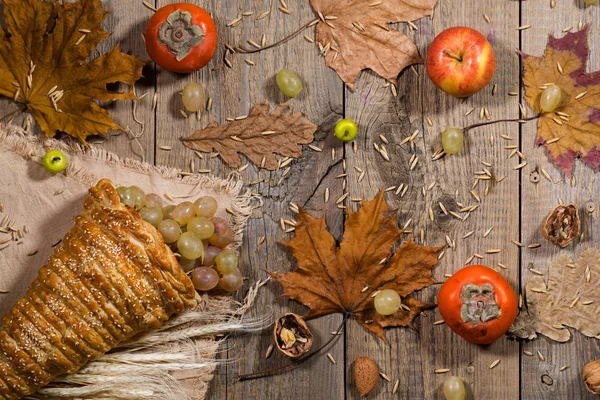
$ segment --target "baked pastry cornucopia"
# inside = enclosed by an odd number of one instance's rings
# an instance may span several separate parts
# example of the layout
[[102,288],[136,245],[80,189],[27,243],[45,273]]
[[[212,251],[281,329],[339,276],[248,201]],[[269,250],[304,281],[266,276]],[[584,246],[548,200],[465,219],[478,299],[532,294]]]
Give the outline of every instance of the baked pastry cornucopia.
[[172,251],[166,246],[159,232],[130,207],[123,205],[110,181],[104,178],[93,187],[85,200],[83,212],[76,217],[74,226],[65,236],[26,293],[2,319],[0,330],[0,399],[7,400],[17,399],[35,392],[58,375],[75,372],[88,362],[98,358],[119,344],[137,334],[162,325],[170,316],[196,304],[194,286],[180,267]]

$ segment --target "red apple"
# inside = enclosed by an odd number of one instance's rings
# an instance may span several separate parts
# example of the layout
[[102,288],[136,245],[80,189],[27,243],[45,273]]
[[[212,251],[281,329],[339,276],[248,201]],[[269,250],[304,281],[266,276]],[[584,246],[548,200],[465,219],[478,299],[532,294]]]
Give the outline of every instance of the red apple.
[[429,48],[426,61],[427,73],[434,84],[446,93],[459,97],[467,97],[479,91],[486,86],[494,75],[496,64],[495,56],[491,44],[479,31],[466,27],[454,27],[443,31],[434,39]]

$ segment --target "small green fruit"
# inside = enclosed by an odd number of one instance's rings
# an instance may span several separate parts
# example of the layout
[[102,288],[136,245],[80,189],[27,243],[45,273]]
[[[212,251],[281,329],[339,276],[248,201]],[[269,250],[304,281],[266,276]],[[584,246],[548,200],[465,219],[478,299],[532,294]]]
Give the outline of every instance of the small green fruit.
[[349,142],[353,140],[357,136],[358,130],[358,125],[353,120],[349,119],[342,119],[336,124],[335,129],[335,134],[336,138],[343,142]]
[[58,173],[62,171],[66,168],[67,164],[66,156],[62,152],[58,150],[51,150],[46,153],[43,158],[42,163],[45,169],[49,172],[54,174]]

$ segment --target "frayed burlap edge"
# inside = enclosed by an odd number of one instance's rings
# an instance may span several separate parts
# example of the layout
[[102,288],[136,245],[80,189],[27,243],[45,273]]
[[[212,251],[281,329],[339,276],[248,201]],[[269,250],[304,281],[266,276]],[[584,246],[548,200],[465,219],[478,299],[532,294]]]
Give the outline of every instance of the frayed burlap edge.
[[[244,188],[243,182],[239,174],[234,172],[224,179],[209,175],[194,174],[186,176],[181,176],[181,171],[176,169],[162,166],[156,166],[135,160],[120,157],[113,153],[97,147],[90,146],[86,147],[72,140],[68,142],[51,139],[45,139],[44,143],[40,138],[29,133],[17,125],[0,125],[0,145],[13,152],[27,159],[40,163],[43,156],[49,148],[57,149],[70,154],[75,154],[80,158],[103,162],[111,166],[128,169],[134,172],[152,176],[156,176],[190,186],[190,192],[185,196],[179,198],[192,197],[203,189],[209,189],[218,192],[225,192],[231,195],[230,224],[235,235],[232,247],[237,249],[241,244],[245,225],[253,210],[261,205],[260,198],[251,196],[250,189]],[[98,177],[82,168],[75,168],[69,165],[62,174],[88,187],[92,186],[103,177]]]
[[[216,355],[224,340],[216,338],[235,332],[259,331],[270,325],[272,318],[270,314],[253,319],[243,317],[252,306],[258,291],[267,281],[262,281],[251,287],[242,303],[235,302],[230,296],[213,297],[199,296],[199,305],[195,309],[173,317],[164,326],[118,348],[86,366],[76,373],[59,377],[51,384],[28,399],[121,399],[202,400],[206,398],[209,383],[218,364],[233,361],[221,358],[217,360]],[[43,141],[16,125],[0,125],[0,146],[24,158],[39,163],[48,148],[58,149],[68,154],[74,154],[82,160],[89,159],[135,172],[159,177],[191,186],[187,197],[192,197],[203,189],[229,193],[231,197],[230,224],[235,234],[233,248],[241,245],[245,225],[254,208],[260,205],[260,200],[251,196],[237,173],[230,174],[227,179],[198,174],[182,177],[177,169],[152,165],[134,160],[122,158],[106,150],[90,146],[86,147],[76,142],[47,139]],[[93,186],[100,178],[82,168],[68,166],[63,175],[87,187]]]

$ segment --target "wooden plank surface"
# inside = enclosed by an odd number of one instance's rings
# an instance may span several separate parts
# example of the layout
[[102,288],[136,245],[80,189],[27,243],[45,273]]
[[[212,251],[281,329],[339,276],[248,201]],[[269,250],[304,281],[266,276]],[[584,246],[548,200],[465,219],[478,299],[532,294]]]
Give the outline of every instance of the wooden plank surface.
[[[481,92],[464,101],[446,95],[434,86],[427,76],[423,65],[416,66],[417,75],[411,70],[404,71],[398,82],[398,98],[394,96],[381,79],[370,74],[362,74],[356,94],[347,92],[346,115],[357,120],[361,128],[360,150],[356,155],[347,151],[350,167],[359,166],[369,171],[361,184],[350,178],[350,197],[372,197],[380,189],[404,184],[410,187],[403,198],[390,192],[386,197],[391,206],[401,210],[398,221],[401,227],[410,219],[416,242],[420,243],[423,229],[425,245],[434,246],[446,244],[446,236],[457,243],[455,249],[446,249],[445,254],[434,271],[434,277],[443,282],[446,274],[457,272],[474,253],[485,254],[485,260],[474,259],[470,264],[484,263],[493,267],[502,262],[508,269],[496,268],[514,285],[518,285],[517,250],[505,244],[507,236],[518,235],[518,225],[511,222],[518,218],[518,174],[511,171],[511,162],[504,157],[502,134],[508,133],[509,126],[493,125],[467,133],[464,149],[458,154],[433,162],[431,156],[441,145],[441,131],[448,126],[466,126],[479,120],[479,108],[486,106],[493,118],[508,118],[510,108],[517,109],[516,101],[505,94],[509,87],[518,83],[518,58],[502,44],[518,41],[518,33],[501,20],[487,24],[481,14],[498,15],[514,20],[518,19],[518,3],[481,4],[473,7],[457,7],[455,2],[441,1],[436,8],[433,20],[426,18],[416,22],[419,32],[411,32],[404,23],[399,28],[414,39],[424,57],[431,39],[449,26],[464,25],[477,29],[492,40],[499,67],[490,85]],[[518,399],[519,360],[518,345],[503,338],[490,346],[483,347],[467,343],[444,325],[432,325],[440,317],[438,311],[432,311],[417,319],[416,330],[396,329],[387,331],[389,345],[381,343],[357,324],[350,324],[347,335],[355,339],[347,342],[347,358],[349,363],[362,355],[368,355],[375,359],[382,370],[392,378],[392,382],[380,385],[378,391],[381,398],[391,398],[395,380],[400,379],[400,399],[442,399],[441,385],[448,375],[435,373],[434,369],[449,368],[452,374],[465,378],[473,399]],[[486,167],[481,162],[488,162],[495,177],[507,176],[501,183],[490,182],[489,195],[485,195],[486,181],[482,181],[474,190],[478,195],[480,202],[470,193],[476,172]],[[478,204],[479,208],[469,215],[464,222],[442,212],[439,201],[449,210],[459,212],[461,202],[464,206]],[[373,149],[373,143],[382,144],[379,134],[383,134],[391,143],[387,147],[392,161],[388,163]],[[417,296],[421,299],[435,303],[438,287],[432,287]],[[414,152],[400,141],[419,130]],[[420,159],[412,172],[409,166],[413,153]],[[500,254],[486,255],[486,249],[503,249]],[[498,358],[502,361],[492,371],[488,367]],[[348,398],[359,399],[358,392],[350,390]],[[499,87],[496,96],[490,96],[494,83]],[[518,139],[517,127],[513,126],[513,138]],[[466,117],[465,113],[473,106],[477,109]],[[494,228],[486,238],[482,237],[488,228]],[[475,233],[466,239],[461,238],[471,230]],[[434,213],[434,221],[428,216],[430,207]],[[351,381],[351,368],[348,368],[347,381]],[[428,117],[433,126],[425,122]],[[490,136],[495,138],[493,145]]]
[[[206,169],[223,178],[236,171],[206,154],[201,160],[178,140],[210,122],[246,114],[252,105],[266,99],[273,106],[286,100],[276,87],[274,76],[280,68],[292,68],[303,78],[304,91],[290,104],[320,126],[315,144],[324,150],[318,153],[305,147],[303,154],[282,180],[283,171],[271,172],[251,166],[240,173],[246,183],[262,180],[249,188],[262,196],[263,205],[249,222],[241,251],[243,272],[251,282],[265,278],[264,270],[283,272],[295,267],[291,255],[280,242],[292,237],[280,229],[280,219],[296,219],[289,207],[290,201],[304,207],[314,216],[325,215],[332,234],[338,239],[342,236],[344,213],[334,202],[343,194],[342,179],[335,179],[347,165],[347,198],[372,198],[380,189],[404,184],[409,186],[403,198],[391,191],[385,195],[391,207],[397,208],[400,227],[410,220],[416,242],[433,246],[446,243],[446,236],[456,242],[456,249],[447,249],[433,274],[440,281],[460,269],[475,252],[485,256],[480,262],[497,268],[517,290],[533,275],[527,271],[530,263],[546,273],[548,264],[563,251],[575,257],[588,247],[598,247],[598,184],[591,170],[576,162],[574,187],[569,181],[553,184],[542,178],[536,184],[529,179],[533,170],[544,167],[556,180],[565,177],[549,163],[545,151],[534,147],[535,124],[498,124],[468,132],[463,151],[456,155],[432,162],[431,154],[441,146],[440,133],[446,126],[463,126],[478,122],[481,106],[488,109],[492,119],[517,117],[519,97],[506,95],[510,91],[519,91],[519,60],[513,50],[520,45],[526,53],[541,55],[549,32],[561,35],[562,28],[592,21],[589,71],[600,69],[600,33],[598,27],[600,7],[585,7],[582,1],[558,2],[553,10],[547,0],[513,1],[474,1],[440,0],[433,17],[415,21],[419,31],[409,31],[407,24],[391,25],[413,38],[423,57],[431,40],[445,28],[458,25],[472,26],[491,39],[499,65],[490,85],[464,102],[444,94],[432,85],[421,64],[400,74],[396,98],[384,80],[367,71],[360,75],[355,94],[346,89],[334,71],[327,68],[316,47],[300,35],[281,46],[255,55],[228,55],[234,68],[223,66],[224,44],[247,44],[247,40],[273,42],[315,17],[308,1],[288,1],[291,15],[280,12],[276,0],[193,0],[214,15],[220,42],[217,53],[207,68],[189,75],[172,74],[152,65],[144,70],[146,78],[135,86],[138,96],[148,93],[136,107],[135,119],[131,101],[107,105],[115,121],[139,134],[144,129],[137,144],[128,133],[112,136],[100,145],[123,156],[187,170]],[[284,365],[290,361],[275,352],[267,361],[263,356],[272,340],[271,332],[230,338],[226,355],[238,361],[219,368],[210,388],[209,399],[358,399],[352,375],[353,361],[360,355],[372,356],[393,382],[381,382],[372,398],[393,399],[442,399],[441,384],[448,375],[434,373],[435,368],[448,368],[466,380],[470,399],[593,399],[580,382],[581,369],[586,362],[600,357],[599,343],[574,332],[571,342],[559,345],[542,337],[523,345],[503,338],[487,348],[467,343],[443,325],[432,325],[440,316],[437,309],[417,318],[414,329],[393,329],[386,332],[387,343],[381,342],[356,323],[348,322],[344,334],[329,351],[338,362],[334,365],[322,354],[290,373],[248,382],[237,382],[236,375]],[[152,13],[138,1],[104,0],[111,13],[106,22],[106,29],[115,33],[98,48],[102,53],[121,41],[123,50],[148,60],[141,34]],[[540,233],[541,222],[560,199],[578,204],[584,221],[584,241],[561,251],[544,240]],[[179,94],[185,84],[193,81],[205,84],[214,105],[199,118],[181,116],[182,103]],[[305,308],[281,296],[282,290],[272,282],[262,290],[255,309],[260,313],[271,312],[275,318],[287,311],[304,312]],[[356,120],[360,127],[357,152],[332,138],[332,127],[342,115]],[[329,338],[342,319],[338,314],[309,322],[317,338],[315,347]],[[470,193],[476,172],[487,167],[500,182],[491,183],[486,197],[484,181],[475,188],[481,202]],[[458,211],[460,204],[480,206],[463,221],[444,214],[437,203]],[[529,164],[519,172],[512,169],[519,161],[502,147],[519,144]],[[385,161],[373,148],[373,143],[381,144],[380,134],[386,136],[390,162]],[[519,250],[510,239],[542,243],[542,248]],[[437,285],[416,295],[420,300],[435,302],[438,289]],[[254,11],[236,27],[224,26],[245,11]],[[418,130],[414,151],[400,141]],[[8,100],[0,100],[0,114],[16,109]],[[547,360],[525,356],[522,350],[541,351]],[[411,172],[407,164],[413,153],[420,158],[417,167]],[[355,166],[367,172],[360,183]],[[395,379],[399,380],[399,393],[391,395]],[[588,214],[583,207],[593,203],[597,210]],[[543,384],[542,375],[551,376],[553,385]],[[500,254],[486,255],[486,249],[502,249]],[[154,0],[158,7],[176,0]],[[157,92],[157,109],[152,111],[152,99]],[[326,187],[330,192],[330,202],[323,202]],[[522,24],[533,25],[526,31],[515,29]],[[268,9],[272,12],[262,20],[256,18]],[[433,222],[428,218],[429,207],[435,213]],[[488,367],[496,359],[501,361],[493,370]],[[314,28],[303,32],[314,38]],[[498,86],[496,96],[491,93],[494,83]],[[160,150],[160,146],[171,146],[172,151]],[[354,210],[357,203],[345,201]]]
[[[600,209],[598,198],[600,187],[592,170],[577,159],[573,172],[574,179],[570,181],[559,169],[550,163],[545,149],[535,147],[537,123],[531,122],[522,126],[521,146],[528,159],[529,164],[522,172],[521,199],[522,203],[521,238],[525,244],[537,242],[542,243],[542,247],[534,250],[523,250],[521,254],[521,282],[523,287],[528,279],[535,276],[527,269],[531,266],[547,274],[549,264],[561,254],[568,254],[575,260],[586,248],[599,246],[598,230],[600,226],[597,216]],[[556,343],[542,336],[536,340],[523,345],[523,349],[533,352],[534,357],[522,356],[521,371],[523,384],[521,388],[522,398],[534,400],[547,399],[594,399],[598,397],[588,392],[580,383],[583,366],[592,360],[600,358],[600,350],[597,340],[589,339],[572,330],[572,339],[567,343]],[[522,3],[522,24],[531,24],[532,28],[522,32],[522,48],[525,53],[539,56],[543,54],[549,33],[559,37],[564,36],[563,29],[577,30],[580,24],[592,23],[589,34],[590,54],[587,71],[600,70],[600,33],[597,28],[600,15],[600,7],[586,7],[583,2],[556,2],[556,8],[551,10],[549,2],[527,2]],[[567,248],[561,250],[544,239],[540,231],[543,222],[551,211],[562,200],[566,204],[573,202],[578,206],[583,228],[583,240],[577,240]],[[555,181],[562,180],[554,185],[542,176],[538,184],[530,177],[543,167]],[[585,211],[589,204],[596,209],[592,214]],[[541,360],[536,356],[538,350],[546,360]],[[560,371],[566,365],[568,369]]]

